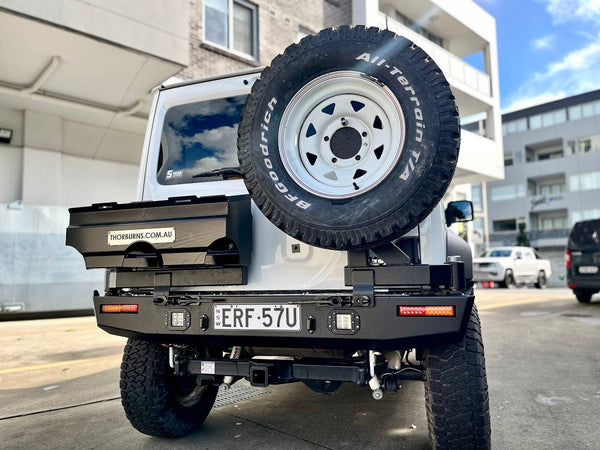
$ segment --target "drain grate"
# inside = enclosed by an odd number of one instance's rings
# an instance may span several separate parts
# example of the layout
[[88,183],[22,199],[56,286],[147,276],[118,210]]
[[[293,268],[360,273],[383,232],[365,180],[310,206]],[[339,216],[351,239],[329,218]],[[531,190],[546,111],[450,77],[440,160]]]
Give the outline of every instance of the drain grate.
[[221,407],[247,400],[266,394],[268,391],[264,389],[256,389],[248,385],[242,381],[233,385],[228,389],[224,389],[220,386],[214,405],[215,408]]

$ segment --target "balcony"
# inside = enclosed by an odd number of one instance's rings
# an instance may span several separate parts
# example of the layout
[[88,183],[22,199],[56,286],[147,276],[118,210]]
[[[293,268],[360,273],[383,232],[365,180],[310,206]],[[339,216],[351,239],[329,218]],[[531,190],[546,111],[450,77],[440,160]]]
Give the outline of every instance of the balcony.
[[462,129],[461,132],[461,145],[458,163],[454,178],[455,184],[470,183],[479,183],[483,181],[491,181],[502,179],[504,175],[503,154],[499,143],[490,139],[481,136],[475,133]]
[[530,206],[530,213],[533,214],[558,210],[566,210],[568,206],[567,195],[566,193],[557,193],[559,194],[527,196],[527,200]]
[[[186,0],[152,3],[141,0],[121,2],[58,0],[51,2],[19,2],[0,0],[0,26],[3,42],[13,44],[3,46],[0,68],[0,102],[4,108],[35,113],[36,117],[61,117],[63,130],[77,129],[71,136],[105,136],[107,143],[113,142],[121,136],[143,135],[152,99],[151,90],[188,64],[189,40],[188,33],[189,5]],[[94,156],[101,159],[131,162],[133,157],[114,156],[108,149],[106,154],[101,151]],[[73,152],[77,156],[87,156],[78,150]]]
[[[422,36],[408,27],[398,22],[380,11],[379,16],[379,27],[388,29],[411,40],[418,45],[426,52],[430,55],[446,76],[451,85],[487,104],[491,104],[491,80],[489,75],[478,70],[453,54]],[[461,111],[461,116],[468,116],[480,112],[485,109],[474,111]]]

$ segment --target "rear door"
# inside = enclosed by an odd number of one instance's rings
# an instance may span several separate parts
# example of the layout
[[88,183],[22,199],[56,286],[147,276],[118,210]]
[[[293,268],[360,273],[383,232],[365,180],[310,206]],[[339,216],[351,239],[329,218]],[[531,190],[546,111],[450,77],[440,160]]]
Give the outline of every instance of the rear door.
[[513,260],[514,268],[513,272],[517,282],[525,282],[529,280],[531,276],[531,270],[528,262],[525,258],[524,250],[518,246],[517,248],[513,249],[511,256]]
[[240,174],[236,175],[239,165],[237,158],[237,130],[246,96],[260,71],[254,70],[233,76],[205,80],[161,89],[158,93],[150,119],[152,125],[147,132],[139,182],[138,200],[165,200],[171,197],[194,195],[201,197],[216,195],[239,195],[248,194]]
[[571,252],[571,269],[573,276],[580,277],[598,277],[600,273],[600,220],[592,220],[577,223],[573,228],[569,237],[568,247]]

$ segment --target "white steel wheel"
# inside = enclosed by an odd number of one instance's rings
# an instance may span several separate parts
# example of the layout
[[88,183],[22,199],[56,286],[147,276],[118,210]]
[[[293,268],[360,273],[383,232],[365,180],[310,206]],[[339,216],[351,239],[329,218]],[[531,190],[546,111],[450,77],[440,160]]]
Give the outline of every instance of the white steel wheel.
[[389,31],[359,26],[323,30],[317,35],[307,37],[289,47],[263,70],[246,101],[238,131],[238,156],[246,187],[261,212],[276,226],[293,237],[311,245],[338,250],[371,248],[402,236],[426,218],[442,198],[452,179],[458,158],[460,129],[454,97],[442,72],[425,52],[408,40]]
[[340,71],[321,76],[310,82],[297,92],[284,112],[279,131],[279,153],[288,172],[296,182],[309,192],[323,197],[335,199],[347,198],[368,191],[382,182],[395,166],[401,154],[404,141],[405,122],[401,106],[391,91],[360,73],[351,71]]

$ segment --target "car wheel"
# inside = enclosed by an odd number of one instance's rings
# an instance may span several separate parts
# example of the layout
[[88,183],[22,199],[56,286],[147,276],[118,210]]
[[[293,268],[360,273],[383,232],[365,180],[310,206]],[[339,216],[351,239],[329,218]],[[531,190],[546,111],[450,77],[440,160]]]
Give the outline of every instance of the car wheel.
[[582,290],[575,290],[574,293],[578,302],[583,303],[590,303],[593,293],[594,292]]
[[499,287],[503,288],[507,288],[516,283],[515,282],[515,281],[513,273],[510,269],[508,269],[505,274],[504,278],[502,281],[498,282]]
[[538,279],[535,285],[536,288],[541,289],[545,288],[547,283],[546,275],[544,271],[540,271],[538,275]]
[[334,249],[366,248],[390,241],[406,233],[424,219],[440,201],[452,179],[458,156],[460,129],[454,97],[442,72],[425,52],[408,40],[389,31],[359,26],[352,28],[344,26],[337,29],[328,29],[290,46],[263,71],[247,99],[238,133],[238,154],[246,185],[254,201],[268,219],[288,234],[311,245]]
[[127,417],[133,426],[142,433],[159,437],[171,438],[184,436],[198,429],[207,417],[214,403],[218,390],[218,386],[197,384],[195,375],[176,376],[168,364],[168,348],[157,343],[133,339],[129,339],[125,347],[121,370],[121,379],[120,384],[122,403]]

